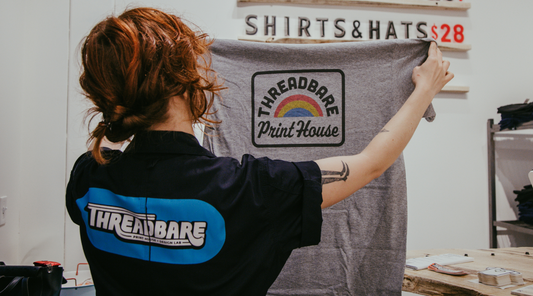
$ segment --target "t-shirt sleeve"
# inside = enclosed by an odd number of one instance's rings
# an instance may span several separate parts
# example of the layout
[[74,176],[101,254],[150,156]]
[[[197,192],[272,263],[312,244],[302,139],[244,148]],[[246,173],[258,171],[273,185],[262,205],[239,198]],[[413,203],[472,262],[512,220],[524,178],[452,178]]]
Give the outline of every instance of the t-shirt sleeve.
[[320,169],[315,162],[299,162],[295,164],[302,176],[304,181],[304,185],[302,193],[304,197],[302,200],[302,229],[305,230],[309,229],[310,230],[318,229],[318,231],[302,231],[302,235],[300,245],[300,247],[317,244],[320,242],[322,221],[322,212],[321,205],[323,201],[322,196],[322,189]]
[[88,152],[83,154],[78,158],[73,166],[67,186],[66,191],[66,207],[69,214],[73,222],[79,225],[82,223],[81,215],[79,210],[76,204],[76,199],[82,197],[79,188],[80,188],[79,184],[81,176],[80,175],[83,167],[87,166],[91,159],[90,152]]
[[[70,217],[75,224],[81,225],[83,222],[81,216],[80,210],[76,204],[76,200],[84,196],[87,192],[89,188],[90,177],[89,176],[90,172],[92,172],[99,166],[92,156],[92,152],[88,151],[80,156],[76,161],[73,166],[66,189],[66,207]],[[111,158],[121,154],[120,150],[112,150],[108,148],[103,148],[103,152],[106,157]]]
[[269,209],[269,213],[275,233],[275,239],[282,243],[284,247],[292,249],[320,243],[322,215],[321,209],[322,197],[322,191],[320,170],[317,164],[311,161],[307,162],[290,162],[266,159],[264,165],[261,170],[266,181]]

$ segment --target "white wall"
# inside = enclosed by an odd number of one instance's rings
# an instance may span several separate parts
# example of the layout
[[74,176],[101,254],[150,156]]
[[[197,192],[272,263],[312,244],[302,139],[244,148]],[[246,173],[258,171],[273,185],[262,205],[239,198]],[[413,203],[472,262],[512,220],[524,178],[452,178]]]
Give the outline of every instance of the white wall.
[[62,262],[64,258],[64,195],[66,160],[66,143],[67,95],[69,0],[35,1],[2,1],[0,12],[0,30],[2,38],[0,56],[0,117],[2,140],[0,144],[0,195],[8,195],[7,223],[0,227],[0,259],[12,264],[21,262],[30,263],[37,260],[49,259]]
[[[0,260],[15,262],[18,257],[18,231],[19,227],[18,218],[19,205],[18,204],[19,198],[14,197],[20,194],[21,170],[21,156],[19,152],[21,148],[21,133],[22,93],[21,89],[22,81],[22,66],[23,56],[16,42],[3,42],[0,45],[0,128],[2,139],[0,143],[0,196],[8,196],[6,226],[0,226]],[[22,30],[11,30],[9,25],[17,23],[17,18],[22,15],[23,5],[17,1],[11,1],[6,9],[4,5],[0,11],[0,35],[5,40],[23,40],[18,36]]]
[[[260,24],[264,15],[277,16],[281,25],[284,16],[309,18],[326,17],[330,19],[329,36],[333,31],[330,21],[339,17],[364,23],[371,19],[398,23],[402,21],[460,24],[465,27],[465,43],[472,44],[472,50],[465,53],[444,52],[445,58],[450,60],[456,77],[451,84],[471,86],[468,94],[439,94],[433,102],[438,116],[434,123],[423,122],[405,153],[407,173],[409,208],[408,248],[487,248],[489,243],[487,176],[486,119],[491,118],[500,119],[495,109],[502,105],[520,102],[532,95],[531,82],[533,76],[529,70],[533,65],[533,55],[529,54],[532,43],[525,33],[533,24],[529,13],[533,8],[531,1],[523,0],[498,1],[494,0],[469,0],[473,7],[465,12],[432,10],[284,5],[237,4],[235,0],[170,1],[136,1],[135,3],[172,9],[216,38],[235,39],[244,34],[246,27],[244,21],[245,15],[256,14]],[[130,1],[93,0],[17,1],[12,0],[0,3],[0,31],[3,38],[0,55],[0,121],[4,140],[0,142],[0,195],[9,195],[8,223],[0,228],[0,260],[16,263],[46,258],[61,261],[70,269],[83,259],[76,228],[64,215],[64,189],[66,179],[74,161],[85,149],[87,129],[83,124],[84,103],[77,84],[78,70],[78,44],[83,36],[109,12],[122,11]],[[399,37],[403,39],[403,31],[396,27]],[[278,27],[278,35],[283,35],[283,27]]]
[[[499,123],[500,117],[496,112],[497,107],[512,103],[519,103],[532,96],[531,81],[533,77],[527,69],[533,64],[533,56],[528,52],[532,42],[524,37],[522,29],[532,25],[533,20],[528,13],[533,6],[533,2],[516,0],[502,2],[492,1],[470,1],[473,8],[467,11],[470,27],[468,38],[473,47],[466,56],[446,53],[452,62],[452,69],[457,75],[456,83],[470,85],[471,91],[463,98],[453,98],[441,95],[433,102],[439,116],[434,123],[422,125],[405,153],[408,181],[409,210],[408,247],[412,249],[445,247],[450,248],[477,248],[488,247],[489,238],[486,127],[486,119],[493,118]],[[529,244],[533,245],[533,237],[529,237]]]

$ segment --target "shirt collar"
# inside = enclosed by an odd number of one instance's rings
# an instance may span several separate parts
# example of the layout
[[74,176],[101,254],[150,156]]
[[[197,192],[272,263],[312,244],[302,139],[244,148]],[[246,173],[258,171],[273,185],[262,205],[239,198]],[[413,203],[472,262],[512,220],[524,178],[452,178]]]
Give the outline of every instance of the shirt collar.
[[147,153],[170,154],[184,154],[214,157],[216,156],[201,146],[196,138],[192,135],[184,132],[168,131],[143,131],[136,134],[131,142],[126,149],[124,153]]

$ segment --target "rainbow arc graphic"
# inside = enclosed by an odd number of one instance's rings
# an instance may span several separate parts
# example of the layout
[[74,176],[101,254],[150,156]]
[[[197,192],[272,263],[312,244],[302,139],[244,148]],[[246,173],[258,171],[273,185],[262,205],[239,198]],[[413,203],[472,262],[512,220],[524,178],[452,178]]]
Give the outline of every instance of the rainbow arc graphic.
[[316,101],[309,97],[301,94],[297,94],[288,97],[281,101],[274,113],[274,117],[278,118],[285,117],[322,117],[323,115],[322,110]]

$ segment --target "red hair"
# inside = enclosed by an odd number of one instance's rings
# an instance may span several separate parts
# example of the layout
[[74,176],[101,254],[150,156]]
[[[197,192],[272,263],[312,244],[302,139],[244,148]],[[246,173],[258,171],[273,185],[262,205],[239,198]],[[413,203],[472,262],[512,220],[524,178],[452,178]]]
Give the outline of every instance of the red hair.
[[91,133],[89,141],[94,140],[93,157],[102,164],[107,162],[100,152],[99,146],[104,136],[113,142],[124,141],[139,131],[146,129],[154,124],[164,122],[167,118],[167,114],[169,99],[175,96],[183,96],[187,100],[193,122],[214,123],[205,117],[213,103],[214,96],[224,88],[218,82],[207,58],[208,48],[212,42],[205,33],[192,31],[179,17],[153,8],[135,8],[126,11],[117,17],[110,16],[95,26],[83,42],[81,51],[82,73],[79,80],[85,96],[93,102],[95,106],[88,110],[88,116],[102,114],[103,120]]

